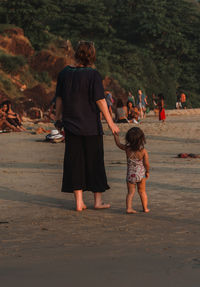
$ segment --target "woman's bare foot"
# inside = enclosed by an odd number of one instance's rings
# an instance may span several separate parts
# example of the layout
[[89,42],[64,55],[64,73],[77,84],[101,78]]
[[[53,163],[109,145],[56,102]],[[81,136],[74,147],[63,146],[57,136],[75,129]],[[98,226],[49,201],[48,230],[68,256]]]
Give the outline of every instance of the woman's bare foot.
[[111,207],[111,205],[109,204],[104,204],[102,201],[102,193],[100,192],[95,192],[94,195],[94,209],[107,209]]
[[150,212],[150,209],[146,209],[144,210],[142,211],[146,213]]
[[107,209],[111,207],[111,205],[110,204],[100,203],[102,204],[96,205],[95,204],[94,209]]
[[137,211],[133,209],[127,209],[126,212],[128,214],[133,214],[137,213]]
[[80,212],[87,209],[87,206],[83,203],[81,204],[79,206],[79,203],[76,207],[76,211],[79,211]]

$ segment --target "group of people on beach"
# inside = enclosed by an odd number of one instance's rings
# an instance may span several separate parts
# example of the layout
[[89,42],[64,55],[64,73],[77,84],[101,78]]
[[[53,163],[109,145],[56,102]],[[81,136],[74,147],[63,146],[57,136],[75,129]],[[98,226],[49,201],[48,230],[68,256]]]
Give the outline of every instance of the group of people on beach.
[[7,100],[5,101],[3,101],[0,105],[0,131],[2,132],[6,132],[10,131],[19,132],[27,130],[23,127],[21,118],[20,118],[19,114],[15,113],[12,109],[12,106],[11,101]]
[[[98,71],[93,67],[96,57],[95,47],[93,42],[85,41],[80,41],[77,46],[75,53],[76,65],[72,66],[67,66],[59,73],[56,90],[56,119],[55,126],[60,132],[63,128],[65,132],[65,149],[62,188],[62,192],[74,194],[77,211],[82,211],[87,208],[84,202],[83,196],[83,192],[87,190],[93,192],[94,196],[94,209],[101,209],[109,208],[110,204],[103,203],[102,198],[103,193],[110,188],[107,182],[107,179],[104,162],[103,133],[100,112],[103,115],[108,125],[114,136],[115,142],[118,147],[126,153],[127,161],[127,176],[126,178],[128,190],[126,200],[126,211],[128,214],[137,212],[132,207],[133,197],[137,186],[144,212],[149,212],[148,203],[145,185],[146,181],[149,177],[149,165],[148,154],[144,146],[146,142],[144,132],[138,127],[133,127],[127,132],[124,145],[119,141],[119,127],[113,122],[111,110],[104,94],[104,90],[101,77]],[[135,105],[128,104],[129,112]],[[122,108],[118,113],[119,121],[122,114]],[[141,100],[138,108],[143,108]],[[110,97],[109,103],[113,103]],[[131,116],[126,114],[127,118]]]
[[[149,104],[147,98],[142,91],[143,90],[138,90],[137,95],[138,96],[134,97],[131,92],[128,92],[128,98],[125,104],[124,102],[121,98],[117,99],[116,106],[117,107],[113,108],[114,101],[112,97],[112,95],[110,91],[105,91],[105,97],[108,107],[109,111],[112,117],[113,111],[115,114],[115,122],[118,123],[133,123],[138,124],[141,120],[145,118],[147,113],[150,111]],[[164,96],[160,93],[157,98],[154,93],[152,96],[152,100],[154,108],[155,114],[156,114],[158,110],[159,118],[159,120],[164,122],[166,118],[165,114],[164,103]]]
[[112,95],[110,91],[105,91],[105,97],[111,117],[113,112],[115,113],[115,122],[120,123],[134,123],[138,124],[139,120],[144,118],[146,114],[148,104],[147,101],[146,97],[144,95],[141,90],[138,90],[137,100],[135,100],[135,97],[129,91],[128,95],[128,99],[125,104],[124,102],[120,97],[117,101],[116,104],[116,108],[113,109],[113,105],[114,101],[112,97]]

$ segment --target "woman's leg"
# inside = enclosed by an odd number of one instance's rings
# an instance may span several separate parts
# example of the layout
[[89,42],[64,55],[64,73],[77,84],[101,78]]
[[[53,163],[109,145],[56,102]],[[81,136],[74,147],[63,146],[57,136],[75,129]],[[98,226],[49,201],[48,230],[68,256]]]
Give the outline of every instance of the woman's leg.
[[132,203],[135,192],[135,184],[129,183],[128,181],[127,186],[128,192],[126,198],[126,213],[137,213],[136,210],[135,211],[132,207]]
[[7,127],[11,129],[16,132],[20,130],[18,129],[7,121],[8,120],[2,120],[1,125],[2,123],[2,127],[5,127],[3,128]]
[[102,201],[102,194],[105,190],[109,189],[109,187],[107,183],[107,179],[105,170],[104,161],[103,138],[103,136],[99,136],[95,135],[97,136],[85,136],[84,139],[84,144],[83,144],[85,155],[85,167],[86,185],[86,189],[94,192],[94,208],[97,209],[101,209],[110,208],[110,204],[104,204]]
[[83,201],[83,191],[81,190],[74,190],[74,194],[76,203],[76,211],[81,211],[86,209],[87,208]]
[[146,192],[146,180],[144,177],[141,182],[137,183],[138,190],[138,194],[139,193],[143,208],[144,213],[145,212],[149,212],[150,210],[149,208],[148,210],[147,203],[148,205],[148,200]]
[[102,193],[100,192],[94,192],[94,208],[97,209],[103,209],[110,208],[111,205],[110,204],[106,204],[102,202]]

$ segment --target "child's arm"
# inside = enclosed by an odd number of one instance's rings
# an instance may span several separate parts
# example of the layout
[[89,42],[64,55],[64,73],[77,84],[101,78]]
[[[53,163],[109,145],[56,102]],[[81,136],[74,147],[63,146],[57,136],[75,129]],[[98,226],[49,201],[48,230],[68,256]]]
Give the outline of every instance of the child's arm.
[[126,146],[125,145],[120,143],[119,135],[118,134],[114,134],[114,136],[115,142],[118,147],[123,150],[126,150]]
[[150,170],[149,160],[148,151],[147,153],[146,149],[144,149],[144,153],[143,162],[146,172],[145,174],[147,179],[149,178],[149,168]]

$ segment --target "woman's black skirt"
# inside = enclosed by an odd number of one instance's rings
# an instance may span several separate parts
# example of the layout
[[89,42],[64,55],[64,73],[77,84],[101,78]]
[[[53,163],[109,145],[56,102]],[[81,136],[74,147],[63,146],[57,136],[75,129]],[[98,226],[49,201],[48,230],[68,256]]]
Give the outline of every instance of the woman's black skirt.
[[94,192],[103,192],[109,188],[106,175],[104,163],[103,138],[103,135],[85,136],[81,136],[75,135],[65,130],[65,138],[66,142],[65,147],[64,166],[63,175],[62,192],[66,192],[71,193],[75,190],[88,190]]

